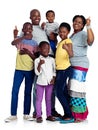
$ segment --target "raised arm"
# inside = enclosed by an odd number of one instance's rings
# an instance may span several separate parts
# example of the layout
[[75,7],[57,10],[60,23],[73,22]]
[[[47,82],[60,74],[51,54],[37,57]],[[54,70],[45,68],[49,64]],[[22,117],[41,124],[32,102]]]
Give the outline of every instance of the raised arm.
[[91,22],[90,17],[86,19],[86,25],[88,38],[87,41],[88,45],[92,45],[94,41],[94,35],[93,31],[91,27]]

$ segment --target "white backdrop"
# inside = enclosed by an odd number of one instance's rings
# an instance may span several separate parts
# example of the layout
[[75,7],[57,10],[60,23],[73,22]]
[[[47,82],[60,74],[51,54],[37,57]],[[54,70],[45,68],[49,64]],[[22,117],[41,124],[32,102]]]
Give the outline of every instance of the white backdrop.
[[[98,49],[97,51],[98,46],[97,41],[98,43],[97,32],[98,28],[97,7],[96,0],[80,0],[82,1],[76,0],[25,0],[3,0],[0,4],[0,62],[0,105],[0,129],[11,129],[9,130],[16,129],[14,130],[22,128],[22,129],[30,129],[28,130],[34,129],[53,129],[75,129],[82,130],[82,129],[86,130],[90,128],[94,128],[94,130],[96,130],[98,125],[97,121],[98,113],[98,104],[97,97],[98,99],[97,88],[97,75],[98,71],[97,67],[98,67],[97,59],[98,53]],[[45,12],[50,9],[52,9],[55,11],[56,15],[55,21],[59,23],[66,21],[72,24],[72,20],[73,16],[77,14],[81,14],[85,16],[86,17],[91,17],[92,23],[91,25],[93,29],[95,36],[95,40],[93,46],[89,48],[88,52],[88,56],[90,60],[90,66],[89,71],[87,77],[87,101],[89,110],[89,114],[88,119],[87,121],[83,123],[73,124],[67,124],[63,125],[56,122],[54,123],[45,121],[45,111],[44,100],[43,103],[44,119],[43,123],[39,124],[38,124],[34,122],[24,122],[22,118],[23,106],[23,97],[24,85],[22,84],[19,95],[18,119],[18,121],[13,123],[5,123],[4,120],[10,113],[10,106],[11,94],[13,78],[15,66],[16,56],[16,48],[12,46],[11,47],[11,42],[13,39],[13,29],[16,24],[20,32],[21,28],[24,22],[29,21],[30,21],[29,16],[30,10],[35,9],[33,8],[39,9],[41,13],[42,18],[41,22],[46,21],[45,16]],[[56,107],[59,112],[62,112],[62,109],[58,101],[56,103]],[[33,106],[31,112],[32,115],[33,110]]]

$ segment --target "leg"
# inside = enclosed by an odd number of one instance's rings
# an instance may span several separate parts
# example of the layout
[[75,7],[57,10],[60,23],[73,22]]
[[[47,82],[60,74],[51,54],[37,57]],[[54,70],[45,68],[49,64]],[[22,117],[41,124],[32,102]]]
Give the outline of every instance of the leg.
[[37,118],[41,117],[42,113],[42,102],[44,90],[44,86],[36,85],[36,111],[37,117],[36,115]]
[[53,87],[53,85],[47,85],[45,88],[45,97],[46,107],[46,111],[47,117],[50,116],[51,116],[51,98]]
[[33,85],[33,106],[34,108],[33,117],[36,117],[36,86],[37,76],[35,74]]
[[68,77],[69,72],[69,68],[66,70],[61,70],[57,71],[56,83],[55,86],[56,84],[56,89],[57,97],[60,102],[62,106],[64,111],[64,115],[66,115],[68,117],[72,117],[72,114],[70,109],[68,99],[67,101],[68,97],[68,94],[66,90],[66,95],[65,92],[64,92],[66,88],[67,91],[67,88],[66,81]]
[[17,115],[17,111],[18,101],[18,97],[19,89],[24,77],[23,72],[18,70],[15,70],[14,78],[13,83],[12,91],[11,104],[11,115]]
[[34,78],[34,70],[32,71],[24,71],[25,79],[25,84],[24,97],[24,114],[30,115],[28,114],[30,114],[31,104],[31,95],[32,89],[32,85]]
[[54,84],[53,88],[51,100],[51,112],[52,116],[57,117],[61,117],[61,113],[60,115],[56,110],[55,106],[56,96],[56,88]]

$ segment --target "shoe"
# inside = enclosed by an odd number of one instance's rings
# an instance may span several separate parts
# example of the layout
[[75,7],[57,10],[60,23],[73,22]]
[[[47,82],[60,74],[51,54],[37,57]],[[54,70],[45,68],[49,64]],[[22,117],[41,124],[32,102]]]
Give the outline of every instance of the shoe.
[[25,115],[24,114],[23,119],[29,121],[33,121],[33,118],[29,115]]
[[46,119],[46,120],[51,121],[56,121],[55,117],[51,116],[48,116]]
[[52,116],[57,117],[62,117],[61,114],[60,114],[56,111],[52,111]]
[[5,119],[6,124],[8,122],[9,122],[17,120],[17,116],[11,116]]
[[36,120],[37,123],[42,123],[43,121],[42,117],[38,117]]
[[61,120],[60,123],[62,124],[71,123],[75,122],[74,118],[70,118],[70,119]]
[[33,113],[33,118],[36,118],[36,113]]

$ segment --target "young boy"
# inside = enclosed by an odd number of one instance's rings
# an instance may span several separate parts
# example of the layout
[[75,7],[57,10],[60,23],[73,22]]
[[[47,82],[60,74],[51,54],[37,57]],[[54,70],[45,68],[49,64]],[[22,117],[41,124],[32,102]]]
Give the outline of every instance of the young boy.
[[36,84],[36,120],[39,124],[40,123],[43,121],[42,116],[42,106],[41,106],[42,104],[43,94],[45,90],[45,94],[46,108],[46,113],[47,117],[46,120],[53,121],[55,121],[55,119],[51,114],[51,98],[53,87],[53,86],[55,79],[56,74],[55,67],[55,62],[54,58],[53,58],[49,56],[50,46],[48,42],[44,41],[42,41],[41,43],[40,41],[39,47],[40,55],[39,57],[35,59],[34,64],[35,75],[36,74],[38,76]]
[[34,77],[34,73],[33,64],[35,57],[34,52],[35,54],[37,50],[37,46],[38,46],[36,41],[32,40],[32,24],[28,22],[27,22],[25,23],[24,24],[22,29],[23,35],[22,37],[19,37],[13,41],[12,40],[12,45],[15,45],[17,49],[17,50],[16,67],[14,75],[14,78],[12,90],[11,105],[11,116],[6,119],[5,118],[5,122],[9,122],[17,119],[17,113],[18,101],[18,97],[19,91],[21,84],[23,81],[23,79],[25,79],[25,83],[24,100],[24,110],[23,114],[24,114],[23,118],[26,120],[31,120],[30,115],[29,117],[31,105],[31,97],[32,85]]
[[59,24],[56,22],[54,22],[55,16],[55,12],[52,10],[48,10],[46,13],[46,18],[48,21],[47,22],[43,22],[41,26],[43,30],[44,29],[45,30],[49,40],[50,44],[51,47],[53,52],[54,52],[54,56],[55,55],[57,40],[58,32]]

